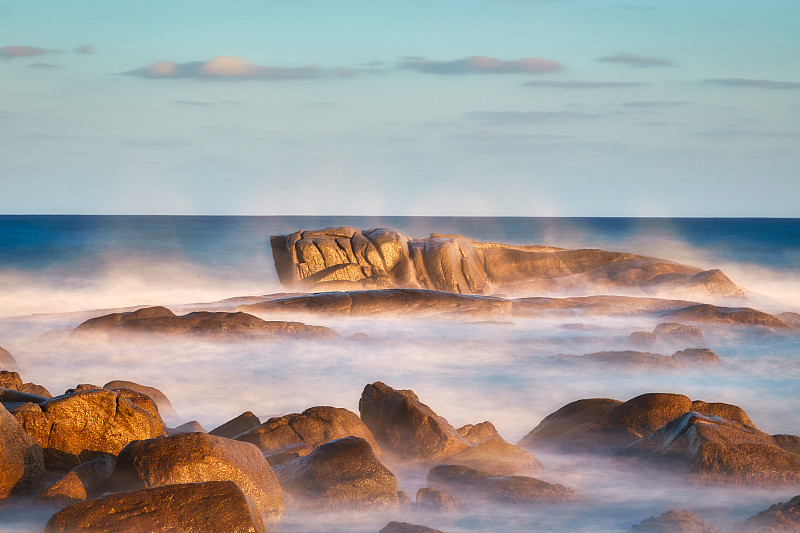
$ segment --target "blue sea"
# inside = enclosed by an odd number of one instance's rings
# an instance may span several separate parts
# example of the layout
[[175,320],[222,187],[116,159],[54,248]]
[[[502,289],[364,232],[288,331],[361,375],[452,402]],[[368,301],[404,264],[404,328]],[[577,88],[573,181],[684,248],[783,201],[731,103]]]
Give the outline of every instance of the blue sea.
[[[249,409],[264,420],[274,415],[298,412],[315,405],[332,405],[357,411],[363,385],[380,380],[396,388],[414,389],[422,401],[456,426],[488,420],[513,444],[557,408],[580,398],[607,397],[625,400],[646,392],[673,392],[709,402],[727,402],[741,406],[762,431],[800,435],[800,336],[795,332],[706,327],[703,346],[656,345],[649,350],[666,355],[687,347],[709,347],[721,357],[722,364],[698,370],[659,371],[586,368],[553,364],[553,355],[630,349],[629,336],[632,331],[652,330],[657,322],[649,317],[501,318],[497,320],[318,316],[286,317],[335,328],[341,337],[331,341],[213,342],[187,339],[87,340],[68,335],[81,321],[118,309],[164,304],[177,313],[201,309],[233,309],[227,298],[281,292],[269,248],[269,235],[334,226],[389,227],[416,239],[435,233],[460,234],[476,240],[624,251],[660,257],[707,269],[718,268],[753,294],[746,303],[771,312],[800,311],[800,219],[540,218],[466,217],[25,216],[0,216],[0,344],[16,357],[23,380],[41,384],[57,395],[79,383],[103,384],[114,379],[126,379],[162,389],[180,414],[166,422],[173,427],[194,419],[209,430]],[[428,514],[330,517],[288,513],[273,531],[278,533],[313,532],[377,532],[390,518],[423,524],[451,533],[516,531],[619,532],[670,508],[690,510],[708,522],[723,529],[799,492],[800,488],[698,487],[669,477],[624,470],[602,459],[534,452],[544,466],[539,478],[572,487],[587,498],[575,506],[481,509],[462,515]],[[23,506],[0,509],[0,531],[41,531],[51,511]],[[399,487],[411,496],[426,485],[424,470],[396,467]],[[367,333],[367,340],[352,341],[355,333]]]

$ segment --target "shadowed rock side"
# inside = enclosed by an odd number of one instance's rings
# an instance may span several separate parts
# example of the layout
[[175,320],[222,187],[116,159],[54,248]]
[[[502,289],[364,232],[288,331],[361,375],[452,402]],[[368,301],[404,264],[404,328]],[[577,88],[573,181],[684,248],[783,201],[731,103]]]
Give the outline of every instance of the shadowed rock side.
[[266,321],[243,312],[232,313],[199,311],[180,316],[163,307],[151,307],[125,313],[116,313],[87,320],[75,328],[75,332],[85,333],[92,332],[180,334],[215,336],[280,336],[310,338],[330,338],[338,335],[328,327],[308,325],[297,322],[275,321]]
[[247,411],[232,419],[209,432],[209,434],[228,438],[234,438],[238,435],[247,431],[261,424],[260,420],[256,415],[249,411]]
[[42,450],[38,443],[24,430],[15,418],[0,404],[0,500],[10,496],[23,495],[40,490],[44,482],[45,468]]
[[651,517],[634,526],[630,530],[631,533],[722,533],[722,531],[703,522],[693,514],[688,511],[683,511],[670,510],[657,517]]
[[739,530],[743,532],[760,533],[795,532],[800,531],[800,496],[795,496],[788,502],[776,504],[748,519],[742,524]]
[[391,521],[378,532],[381,533],[445,533],[445,532],[425,526],[413,524],[407,522]]
[[368,230],[340,227],[270,237],[274,261],[279,278],[285,286],[331,290],[381,289],[398,287],[423,288],[465,294],[484,294],[492,290],[585,291],[591,286],[607,291],[634,289],[650,293],[673,292],[700,297],[743,297],[745,292],[718,270],[707,271],[657,258],[594,249],[570,250],[544,246],[519,246],[475,241],[461,236],[436,234],[424,239],[413,239],[386,228]]
[[45,528],[45,533],[71,533],[75,532],[98,533],[162,532],[233,533],[264,533],[266,530],[252,502],[235,483],[227,481],[210,481],[212,482],[180,484],[113,494],[97,499],[75,504],[63,509],[51,517]]
[[63,477],[54,483],[38,496],[36,500],[55,505],[64,506],[83,501],[95,496],[95,492],[102,487],[111,475],[115,466],[115,460],[110,455],[103,455],[79,465],[72,469]]

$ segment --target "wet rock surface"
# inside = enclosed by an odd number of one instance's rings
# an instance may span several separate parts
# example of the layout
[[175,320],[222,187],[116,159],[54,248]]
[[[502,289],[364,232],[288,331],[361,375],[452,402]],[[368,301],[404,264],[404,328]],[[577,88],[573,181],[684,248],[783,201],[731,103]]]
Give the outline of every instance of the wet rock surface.
[[209,481],[211,482],[179,484],[113,494],[97,499],[70,505],[52,516],[45,528],[45,533],[67,533],[76,532],[99,533],[160,532],[239,533],[262,533],[266,530],[253,504],[235,483],[227,481]]
[[742,532],[766,533],[789,532],[795,532],[800,531],[800,495],[784,503],[777,503],[749,518],[743,523],[739,529]]
[[630,530],[631,533],[722,533],[722,531],[705,523],[688,511],[683,511],[670,510],[657,517],[651,517],[634,526]]

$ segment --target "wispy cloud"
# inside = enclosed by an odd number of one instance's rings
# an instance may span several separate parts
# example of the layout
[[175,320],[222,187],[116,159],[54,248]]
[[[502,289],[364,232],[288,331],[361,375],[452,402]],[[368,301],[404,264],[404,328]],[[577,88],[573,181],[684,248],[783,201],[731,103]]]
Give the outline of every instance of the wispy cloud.
[[205,107],[223,105],[232,105],[237,106],[246,105],[244,103],[232,100],[203,101],[191,100],[178,100],[173,102],[175,104],[187,106],[201,107]]
[[573,137],[567,135],[547,134],[526,134],[492,129],[489,129],[454,135],[448,137],[452,140],[467,142],[487,143],[500,142],[518,142],[541,141],[560,141],[573,139]]
[[466,117],[483,123],[492,124],[520,124],[543,123],[558,123],[570,121],[591,120],[602,117],[602,115],[590,113],[563,111],[476,111],[467,113]]
[[796,132],[776,131],[769,131],[745,129],[727,128],[720,128],[709,130],[691,132],[690,135],[696,137],[715,139],[757,138],[772,139],[789,139],[800,138],[800,133]]
[[187,140],[177,139],[139,139],[137,140],[129,140],[120,142],[120,146],[124,147],[141,148],[158,148],[179,147],[190,146],[196,143]]
[[241,58],[229,56],[219,56],[207,61],[198,62],[178,63],[164,61],[155,63],[149,66],[128,71],[121,74],[153,79],[190,78],[208,80],[284,80],[318,78],[324,76],[325,72],[321,69],[313,66],[303,67],[283,67],[261,66],[253,64]]
[[637,87],[647,85],[646,83],[634,82],[605,82],[583,81],[553,81],[539,80],[524,83],[523,85],[528,86],[567,89],[589,89],[612,88]]
[[800,89],[800,82],[781,81],[743,78],[726,78],[724,79],[705,79],[704,82],[719,85],[731,87],[737,87],[756,88],[774,90],[796,90]]
[[690,103],[687,101],[632,101],[619,104],[622,106],[637,108],[648,108],[671,107],[687,105]]
[[57,68],[61,66],[59,65],[43,62],[37,62],[35,63],[29,64],[28,67],[33,68],[44,68],[42,69]]
[[627,53],[617,55],[597,58],[598,61],[624,64],[635,67],[672,67],[677,66],[672,61],[661,58],[641,56]]
[[76,53],[81,54],[89,54],[94,53],[95,49],[93,45],[84,44],[86,45],[81,45],[76,47],[73,51]]
[[562,71],[564,67],[560,62],[541,58],[524,58],[516,60],[505,60],[484,56],[472,56],[465,58],[447,61],[432,60],[422,57],[403,57],[398,64],[399,68],[408,69],[430,74],[443,75],[488,74],[510,74],[514,73],[533,74],[553,73]]
[[0,47],[0,57],[11,59],[21,57],[32,57],[59,52],[59,50],[42,48],[38,47],[19,45]]

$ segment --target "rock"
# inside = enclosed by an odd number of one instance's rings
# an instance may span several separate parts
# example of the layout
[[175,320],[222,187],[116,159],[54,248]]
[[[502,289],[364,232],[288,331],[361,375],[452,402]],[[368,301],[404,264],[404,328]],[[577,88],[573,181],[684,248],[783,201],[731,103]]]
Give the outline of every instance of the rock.
[[77,384],[76,387],[66,390],[64,394],[71,394],[76,392],[80,392],[90,390],[99,390],[103,388],[96,385],[90,384]]
[[185,423],[174,428],[167,428],[166,431],[167,435],[174,435],[184,433],[208,433],[198,421],[190,421]]
[[653,333],[658,338],[674,343],[678,342],[693,343],[702,342],[704,339],[703,331],[698,328],[676,323],[660,323],[654,328]]
[[748,519],[742,524],[741,530],[754,533],[781,532],[795,532],[800,531],[800,496],[796,496],[787,502],[776,504]]
[[646,292],[675,292],[698,296],[740,298],[745,292],[718,270],[701,271],[697,268],[656,258],[601,250],[569,250],[544,246],[519,246],[475,241],[458,235],[431,234],[427,239],[411,239],[389,229],[360,230],[353,228],[328,228],[316,231],[300,231],[287,235],[272,236],[270,240],[275,266],[282,285],[307,289],[343,291],[394,288],[420,288],[457,293],[481,294],[494,290],[593,291],[596,287],[608,290],[633,288]]
[[311,407],[303,412],[272,418],[260,425],[237,436],[236,440],[253,443],[266,452],[297,444],[304,444],[314,448],[329,441],[350,436],[363,437],[372,447],[377,457],[381,457],[381,451],[372,433],[356,414],[346,409],[326,406]]
[[283,513],[283,498],[278,480],[266,460],[257,448],[251,444],[201,433],[183,433],[165,437],[131,442],[120,452],[115,469],[109,482],[110,486],[124,490],[156,487],[181,483],[193,483],[211,481],[234,481],[253,502],[268,526],[276,522]]
[[470,507],[468,503],[461,499],[441,491],[429,488],[422,488],[417,491],[415,505],[417,509],[422,510],[447,513],[456,512]]
[[5,388],[16,390],[20,390],[23,384],[21,378],[17,372],[4,370],[0,372],[0,387]]
[[495,427],[490,421],[485,421],[476,425],[468,424],[457,429],[457,433],[463,437],[470,445],[475,445],[480,444],[490,439],[500,436]]
[[605,351],[586,354],[581,356],[560,354],[556,358],[563,362],[585,364],[592,364],[602,366],[616,366],[629,369],[644,369],[651,368],[670,369],[683,368],[684,366],[682,362],[674,358],[648,352],[633,351],[629,350],[627,351]]
[[629,531],[639,533],[722,533],[720,530],[705,523],[700,520],[693,514],[688,511],[681,511],[670,510],[657,517],[651,517],[632,527]]
[[359,402],[361,418],[372,433],[384,451],[405,460],[432,462],[451,456],[467,448],[468,444],[447,421],[421,402],[414,392],[409,390],[396,390],[380,382],[376,382],[365,387]]
[[18,364],[17,362],[10,352],[1,347],[0,348],[0,369],[8,370],[12,371],[18,369]]
[[524,450],[507,442],[498,435],[466,449],[445,459],[448,464],[461,465],[477,469],[493,475],[525,475],[541,469],[542,465],[539,461]]
[[263,452],[264,456],[273,468],[278,465],[290,461],[299,457],[303,457],[314,451],[315,446],[303,443],[299,443],[286,446],[272,450]]
[[74,332],[85,333],[90,332],[179,334],[214,336],[278,336],[308,338],[330,338],[338,336],[332,329],[322,326],[312,326],[297,322],[275,321],[265,321],[250,314],[239,312],[231,313],[198,311],[178,317],[164,307],[142,308],[131,313],[116,313],[88,320],[76,327]]
[[52,394],[43,386],[33,383],[29,382],[25,382],[19,390],[26,393],[32,394],[49,399],[52,398]]
[[403,491],[398,491],[399,510],[402,512],[407,512],[413,509],[413,506],[407,494]]
[[19,411],[14,414],[24,429],[35,438],[44,451],[45,464],[48,468],[68,470],[103,453],[115,456],[131,441],[156,437],[164,434],[164,426],[151,399],[126,388],[115,391],[96,389],[72,393],[47,400],[40,404],[41,411]]
[[745,484],[767,486],[778,486],[800,483],[800,456],[780,448],[770,436],[751,426],[717,416],[691,411],[676,418],[656,431],[631,444],[615,456],[621,460],[633,459],[657,466],[663,466],[672,470],[682,470],[695,476],[702,483]]
[[642,331],[638,331],[630,334],[629,338],[631,343],[635,346],[646,347],[651,347],[655,345],[658,339],[656,334],[650,332]]
[[691,410],[692,402],[688,397],[676,394],[652,393],[638,396],[623,403],[608,399],[598,399],[580,400],[567,405],[547,417],[520,441],[519,445],[525,448],[532,449],[542,446],[576,452],[610,453],[618,450],[644,436],[648,435],[676,417]]
[[792,435],[781,434],[771,435],[776,444],[785,450],[793,453],[800,454],[800,437]]
[[165,394],[157,388],[141,385],[132,381],[120,380],[114,380],[105,384],[103,388],[110,390],[115,390],[121,388],[127,388],[150,397],[154,401],[158,408],[159,412],[162,417],[178,417],[177,413],[169,400]]
[[13,416],[0,404],[0,501],[10,496],[24,495],[40,490],[44,482],[45,470],[42,449],[32,437],[27,433]]
[[229,532],[234,533],[262,533],[266,530],[252,502],[235,483],[227,481],[212,481],[201,483],[189,483],[111,494],[101,498],[70,505],[52,516],[45,528],[45,533],[85,532],[90,533],[128,533],[133,531],[154,532],[181,531],[203,533]]
[[234,438],[238,435],[262,424],[258,417],[251,412],[247,411],[227,422],[209,432],[209,434],[228,438]]
[[406,522],[391,521],[378,532],[381,533],[445,533],[445,532],[421,525],[417,525]]
[[784,312],[775,316],[792,328],[796,329],[800,329],[800,313],[792,312]]
[[292,504],[300,508],[330,511],[355,510],[396,509],[399,505],[396,477],[376,458],[372,448],[366,440],[358,437],[346,437],[321,445],[310,454],[276,466],[275,471],[280,481],[281,486],[291,497]]
[[721,307],[707,304],[696,305],[664,312],[663,315],[674,319],[699,322],[705,322],[754,326],[764,326],[772,328],[788,328],[789,326],[775,316],[750,308],[741,308]]
[[89,499],[106,482],[111,475],[115,465],[115,459],[108,455],[101,455],[72,469],[63,477],[54,483],[35,499],[39,501],[61,506],[65,506]]
[[428,473],[427,479],[429,487],[440,490],[446,490],[466,499],[477,499],[506,504],[536,504],[564,502],[574,500],[577,496],[572,490],[559,484],[551,484],[535,478],[523,476],[493,476],[485,472],[459,465],[447,465],[443,464],[433,467]]
[[688,348],[672,354],[671,358],[684,365],[707,365],[719,363],[720,359],[719,356],[714,352],[705,348]]

